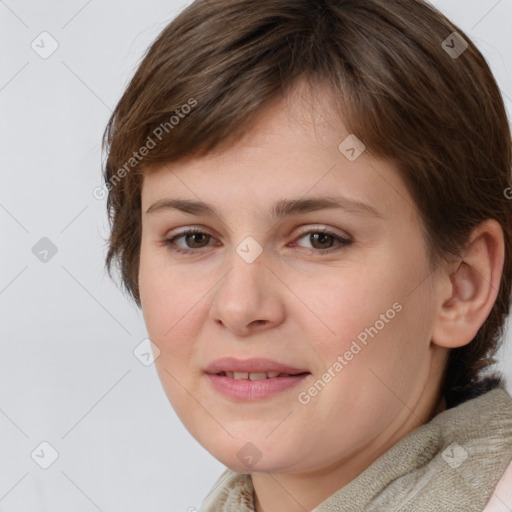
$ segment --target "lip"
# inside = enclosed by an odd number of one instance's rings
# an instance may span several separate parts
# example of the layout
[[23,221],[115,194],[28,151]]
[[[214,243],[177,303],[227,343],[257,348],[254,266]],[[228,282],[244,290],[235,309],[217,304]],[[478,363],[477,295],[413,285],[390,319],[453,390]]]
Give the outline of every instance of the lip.
[[232,357],[226,357],[215,360],[206,368],[205,372],[211,375],[215,375],[222,372],[247,372],[251,373],[258,372],[273,372],[286,373],[291,375],[295,375],[303,373],[310,373],[307,369],[293,367],[267,358],[254,358],[242,360]]
[[[209,365],[205,371],[208,379],[215,390],[228,398],[240,401],[251,401],[262,400],[296,386],[311,374],[309,371],[264,358],[256,358],[241,360],[231,357],[216,360]],[[249,373],[262,372],[274,372],[285,373],[290,375],[256,380],[236,379],[218,374],[223,372],[245,372]]]
[[311,374],[309,373],[303,373],[299,375],[284,376],[252,381],[243,379],[239,380],[215,374],[208,374],[206,375],[215,390],[221,394],[231,399],[242,401],[251,401],[262,400],[296,386]]

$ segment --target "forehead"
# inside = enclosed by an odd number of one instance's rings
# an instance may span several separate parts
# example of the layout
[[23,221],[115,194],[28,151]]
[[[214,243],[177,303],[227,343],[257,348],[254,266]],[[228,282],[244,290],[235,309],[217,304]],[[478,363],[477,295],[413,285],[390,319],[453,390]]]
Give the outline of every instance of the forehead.
[[[270,210],[276,203],[287,198],[302,198],[341,195],[353,201],[367,204],[388,216],[404,215],[404,210],[414,210],[414,203],[392,162],[373,158],[366,149],[354,160],[362,148],[353,145],[358,141],[347,130],[340,116],[336,114],[329,94],[313,97],[302,88],[294,91],[288,96],[275,101],[262,111],[258,121],[244,137],[231,147],[200,157],[191,156],[172,163],[158,165],[145,172],[142,191],[142,207],[144,213],[153,204],[166,198],[183,199],[206,202],[236,213],[241,209]],[[347,152],[353,146],[356,151]]]

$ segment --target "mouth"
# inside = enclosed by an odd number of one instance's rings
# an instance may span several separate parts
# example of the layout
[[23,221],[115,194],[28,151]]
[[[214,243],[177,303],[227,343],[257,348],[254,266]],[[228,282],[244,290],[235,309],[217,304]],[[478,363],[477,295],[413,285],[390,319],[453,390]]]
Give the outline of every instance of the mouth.
[[222,395],[236,401],[252,401],[265,399],[291,389],[300,383],[312,373],[307,370],[278,362],[270,359],[260,358],[241,360],[234,358],[223,358],[215,361],[209,365],[205,372],[213,389]]
[[[206,373],[216,375],[222,374],[232,378],[242,378],[249,379],[251,375],[256,376],[255,380],[266,378],[274,378],[280,375],[292,376],[304,373],[309,373],[308,369],[296,367],[274,360],[266,358],[253,358],[244,360],[233,357],[226,357],[213,361],[205,370]],[[265,373],[265,377],[261,376]]]

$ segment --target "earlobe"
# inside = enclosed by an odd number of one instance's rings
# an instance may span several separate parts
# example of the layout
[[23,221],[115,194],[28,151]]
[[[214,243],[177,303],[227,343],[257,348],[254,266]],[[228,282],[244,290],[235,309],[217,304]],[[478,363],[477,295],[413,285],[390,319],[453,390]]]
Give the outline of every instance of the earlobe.
[[448,270],[439,278],[445,281],[446,286],[442,286],[443,292],[438,296],[439,306],[432,332],[432,342],[442,347],[451,348],[461,347],[472,341],[487,318],[494,304],[498,294],[504,263],[505,254],[503,230],[498,222],[493,219],[488,219],[473,230],[466,248],[459,263]]

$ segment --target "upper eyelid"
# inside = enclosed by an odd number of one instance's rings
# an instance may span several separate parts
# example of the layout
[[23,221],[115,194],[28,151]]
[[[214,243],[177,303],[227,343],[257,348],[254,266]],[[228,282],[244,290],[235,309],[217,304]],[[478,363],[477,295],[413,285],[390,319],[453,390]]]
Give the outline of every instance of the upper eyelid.
[[[303,226],[303,229],[299,228],[299,232],[296,236],[301,236],[315,230],[328,232],[343,239],[352,238],[352,236],[345,232],[345,234],[339,233],[336,228],[332,228],[326,225],[320,224],[307,224]],[[186,235],[192,232],[198,232],[196,233],[206,234],[213,237],[216,237],[216,235],[211,234],[208,229],[200,226],[191,226],[175,233],[166,236],[166,238],[171,239],[182,236]]]

